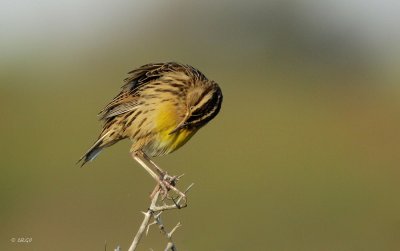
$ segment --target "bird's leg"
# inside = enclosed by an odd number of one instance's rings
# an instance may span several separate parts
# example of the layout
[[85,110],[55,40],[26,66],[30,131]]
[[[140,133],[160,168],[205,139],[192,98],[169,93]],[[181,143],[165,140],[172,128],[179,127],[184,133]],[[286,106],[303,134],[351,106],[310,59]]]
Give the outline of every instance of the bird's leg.
[[148,164],[146,164],[146,158],[144,158],[144,154],[139,152],[132,152],[132,158],[138,162],[156,181],[160,181],[161,179],[161,175],[157,175],[151,167],[150,168]]
[[168,181],[171,185],[175,186],[176,182],[181,176],[172,176],[168,175],[168,173],[162,169],[153,161],[145,154],[143,152],[143,157],[154,167],[162,178],[164,180]]
[[167,173],[167,172],[163,170],[154,162],[145,154],[143,152],[143,157],[155,168],[161,177],[164,177]]
[[[158,183],[165,193],[165,195],[168,190],[172,190],[181,196],[181,197],[186,198],[186,195],[180,191],[175,187],[175,182],[176,184],[177,177],[172,177],[168,175],[152,161],[151,161],[149,157],[142,152],[134,152],[133,151],[132,156],[138,163],[142,165],[142,166]],[[158,176],[153,169],[156,169],[159,174]]]
[[158,184],[152,193],[150,197],[152,198],[157,191],[161,188],[164,192],[166,195],[168,191],[167,188],[166,188],[162,178],[161,175],[157,175],[154,171],[146,162],[146,158],[144,158],[144,154],[140,152],[132,152],[132,158],[138,162],[156,181]]
[[162,178],[162,180],[165,184],[165,185],[168,189],[172,190],[178,194],[183,198],[186,198],[186,195],[179,190],[175,187],[176,183],[182,175],[178,176],[172,176],[168,175],[166,171],[162,170],[158,165],[149,158],[146,154],[142,153],[144,158],[159,172]]

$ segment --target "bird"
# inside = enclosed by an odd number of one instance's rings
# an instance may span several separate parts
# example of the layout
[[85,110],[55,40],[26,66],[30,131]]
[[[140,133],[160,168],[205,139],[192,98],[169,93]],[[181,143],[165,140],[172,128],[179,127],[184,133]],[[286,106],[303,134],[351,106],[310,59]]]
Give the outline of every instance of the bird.
[[78,161],[82,166],[91,161],[105,148],[113,145],[121,140],[130,139],[132,143],[130,151],[133,158],[147,170],[156,180],[166,173],[153,162],[151,158],[165,155],[173,152],[185,144],[201,128],[217,116],[220,111],[223,99],[221,88],[215,81],[209,79],[197,69],[189,65],[175,62],[163,62],[146,64],[129,72],[118,95],[99,112],[99,118],[103,123],[103,128],[98,138],[85,154]]

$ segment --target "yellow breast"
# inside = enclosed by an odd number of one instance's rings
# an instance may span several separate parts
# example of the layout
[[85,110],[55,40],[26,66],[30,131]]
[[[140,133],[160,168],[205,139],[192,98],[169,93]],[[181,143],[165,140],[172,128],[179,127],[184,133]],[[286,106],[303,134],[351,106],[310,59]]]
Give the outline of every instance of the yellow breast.
[[177,112],[176,108],[173,104],[169,103],[164,103],[163,106],[158,109],[158,113],[155,117],[155,121],[156,129],[158,133],[152,141],[146,148],[145,150],[149,155],[153,156],[157,156],[167,154],[176,150],[187,142],[193,135],[197,130],[182,129],[171,134],[171,133],[179,124],[183,118],[183,116]]
[[172,130],[180,123],[183,118],[182,117],[179,113],[176,106],[172,103],[168,102],[163,102],[163,103],[159,108],[155,116],[155,120],[156,130],[161,131],[171,128],[173,128],[170,130]]

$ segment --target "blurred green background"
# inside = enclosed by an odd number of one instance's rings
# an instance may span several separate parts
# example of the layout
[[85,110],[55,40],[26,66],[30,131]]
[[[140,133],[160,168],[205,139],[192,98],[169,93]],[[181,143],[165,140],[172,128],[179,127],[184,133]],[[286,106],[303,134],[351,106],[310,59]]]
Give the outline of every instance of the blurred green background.
[[[110,251],[118,245],[127,250],[149,204],[148,195],[155,183],[129,155],[129,141],[122,142],[106,150],[93,162],[81,169],[75,163],[97,137],[101,126],[95,115],[119,90],[128,71],[145,63],[163,61],[176,61],[193,65],[220,84],[224,94],[224,103],[220,115],[177,152],[154,160],[173,174],[186,173],[179,187],[195,183],[189,197],[189,207],[183,210],[165,213],[164,219],[168,228],[180,221],[184,225],[173,235],[180,250],[300,250],[309,251],[400,250],[400,201],[399,196],[400,98],[400,30],[399,3],[395,1],[197,1],[4,1],[0,1],[0,112],[1,116],[0,235],[0,250],[104,250],[105,240]],[[166,242],[154,227],[143,241],[140,250],[163,250]],[[11,243],[10,238],[31,237],[32,243]]]

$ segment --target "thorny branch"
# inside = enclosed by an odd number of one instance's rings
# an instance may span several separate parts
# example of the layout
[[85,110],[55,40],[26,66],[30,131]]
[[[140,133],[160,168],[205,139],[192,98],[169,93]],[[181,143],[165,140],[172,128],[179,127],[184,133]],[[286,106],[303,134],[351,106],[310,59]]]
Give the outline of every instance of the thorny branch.
[[[135,251],[144,233],[148,234],[150,226],[154,225],[158,225],[161,232],[166,238],[168,242],[166,247],[164,251],[177,251],[176,245],[174,243],[172,237],[173,233],[182,225],[179,223],[170,231],[168,232],[165,227],[162,221],[161,216],[162,213],[167,210],[186,208],[187,204],[186,197],[187,192],[191,189],[194,184],[191,184],[183,193],[181,192],[178,193],[178,197],[175,199],[171,198],[174,204],[168,204],[164,201],[167,196],[162,194],[166,191],[158,184],[155,189],[156,192],[152,195],[152,199],[149,208],[146,212],[143,212],[144,218],[138,230],[130,247],[128,251]],[[162,202],[162,205],[157,205],[158,202]],[[151,217],[155,220],[150,223]],[[175,191],[174,189],[171,190]]]

